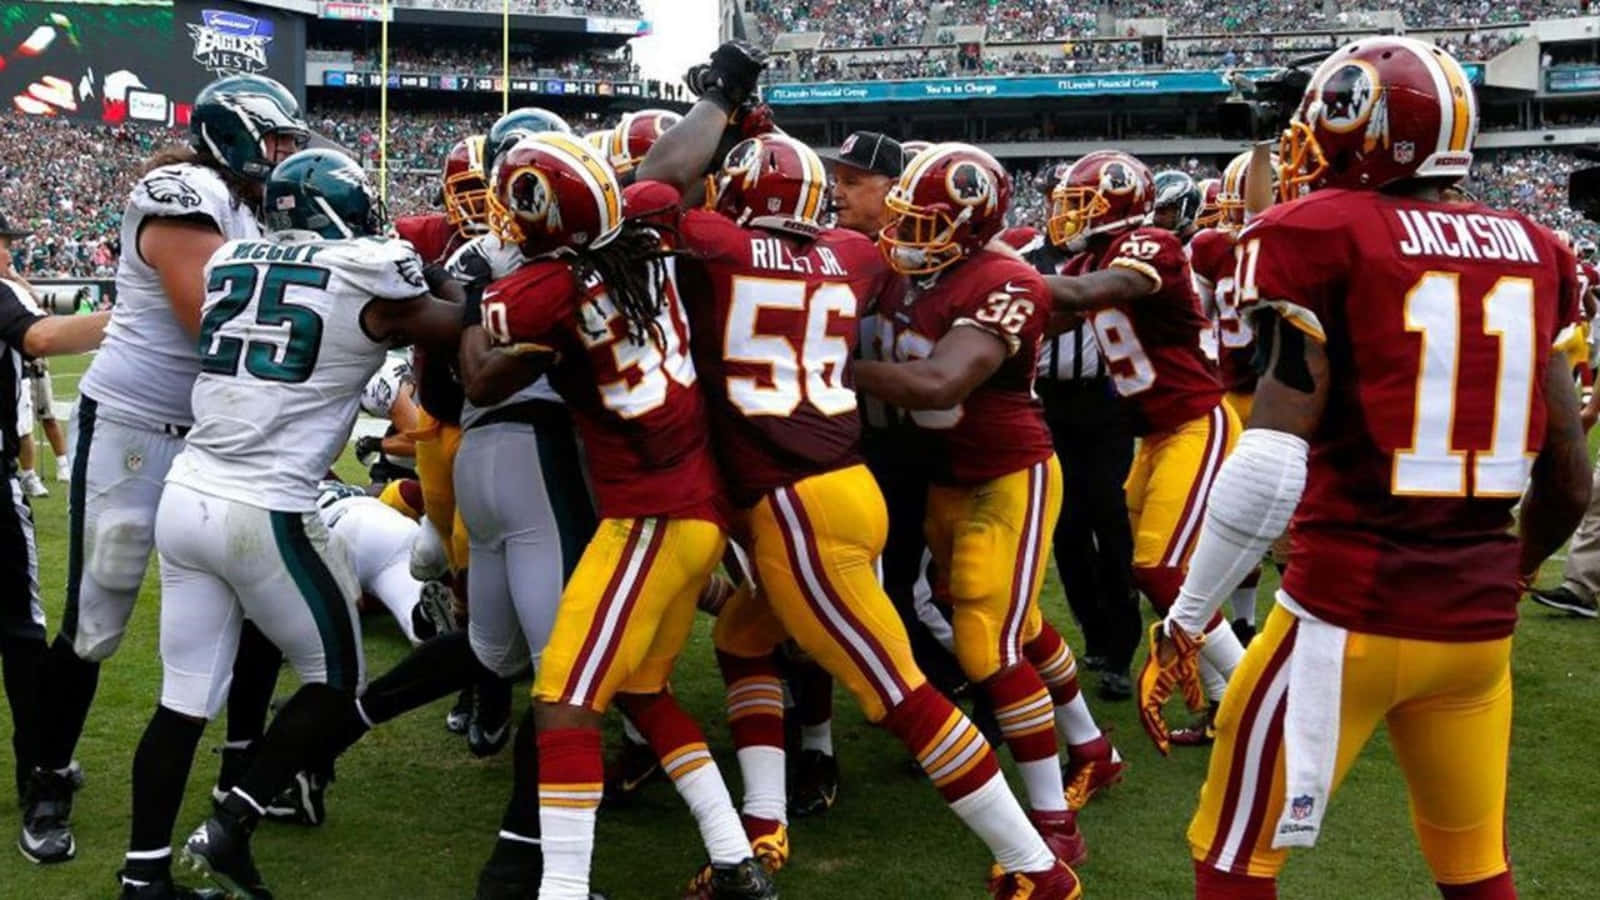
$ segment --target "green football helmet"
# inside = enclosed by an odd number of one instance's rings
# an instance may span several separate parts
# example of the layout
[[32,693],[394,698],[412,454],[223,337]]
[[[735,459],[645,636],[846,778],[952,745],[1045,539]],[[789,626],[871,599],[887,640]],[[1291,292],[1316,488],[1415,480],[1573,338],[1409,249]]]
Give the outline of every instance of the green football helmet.
[[386,214],[375,190],[364,172],[354,160],[339,151],[325,148],[315,148],[297,152],[278,165],[267,179],[263,204],[265,223],[269,232],[309,232],[331,240],[381,235],[387,227]]
[[550,132],[573,133],[570,125],[560,116],[548,110],[538,107],[523,107],[511,111],[497,119],[486,135],[483,157],[486,181],[492,180],[495,165],[501,155],[521,138],[531,134]]
[[223,77],[207,85],[197,96],[190,115],[191,145],[196,151],[209,154],[229,170],[252,181],[265,181],[273,169],[273,160],[267,144],[268,136],[286,132],[296,138],[296,147],[304,146],[310,132],[302,120],[298,102],[282,84],[266,76],[242,74]]

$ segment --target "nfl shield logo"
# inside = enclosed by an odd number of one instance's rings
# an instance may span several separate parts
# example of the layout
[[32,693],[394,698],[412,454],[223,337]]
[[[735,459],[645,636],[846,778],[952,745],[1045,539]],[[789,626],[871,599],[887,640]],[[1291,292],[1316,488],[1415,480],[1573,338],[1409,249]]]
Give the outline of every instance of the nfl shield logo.
[[1313,798],[1309,795],[1300,795],[1292,799],[1290,814],[1291,819],[1298,821],[1304,820],[1311,815],[1314,804]]
[[1393,157],[1395,162],[1399,164],[1404,165],[1411,163],[1415,157],[1415,146],[1413,142],[1407,141],[1396,142],[1393,149]]

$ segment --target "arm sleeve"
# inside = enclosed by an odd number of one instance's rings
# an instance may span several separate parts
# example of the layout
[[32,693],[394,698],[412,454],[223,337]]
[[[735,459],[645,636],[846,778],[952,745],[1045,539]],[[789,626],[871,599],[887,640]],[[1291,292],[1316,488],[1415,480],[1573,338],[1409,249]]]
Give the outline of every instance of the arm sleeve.
[[29,309],[17,295],[10,285],[0,282],[0,341],[17,350],[20,356],[28,357],[23,348],[25,335],[29,328],[44,317]]

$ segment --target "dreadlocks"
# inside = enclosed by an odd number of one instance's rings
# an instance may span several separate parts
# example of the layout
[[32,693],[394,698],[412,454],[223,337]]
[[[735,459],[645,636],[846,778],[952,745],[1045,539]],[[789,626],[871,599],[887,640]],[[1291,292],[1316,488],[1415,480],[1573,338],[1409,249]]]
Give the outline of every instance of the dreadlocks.
[[658,320],[667,274],[666,261],[676,255],[663,242],[659,231],[638,221],[630,220],[624,224],[620,233],[603,247],[596,249],[578,249],[571,270],[581,293],[596,281],[604,285],[614,304],[627,323],[629,340],[640,345],[649,341],[664,349],[666,337]]

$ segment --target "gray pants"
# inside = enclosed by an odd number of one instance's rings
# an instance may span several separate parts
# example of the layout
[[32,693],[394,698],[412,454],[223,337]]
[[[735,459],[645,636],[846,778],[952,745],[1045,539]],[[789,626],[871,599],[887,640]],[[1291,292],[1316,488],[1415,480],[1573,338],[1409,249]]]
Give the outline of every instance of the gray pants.
[[1595,466],[1590,502],[1586,513],[1571,541],[1563,573],[1563,586],[1582,599],[1591,600],[1600,592],[1600,466]]

